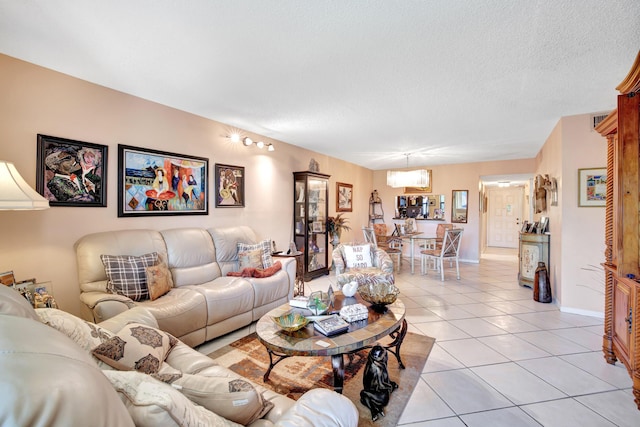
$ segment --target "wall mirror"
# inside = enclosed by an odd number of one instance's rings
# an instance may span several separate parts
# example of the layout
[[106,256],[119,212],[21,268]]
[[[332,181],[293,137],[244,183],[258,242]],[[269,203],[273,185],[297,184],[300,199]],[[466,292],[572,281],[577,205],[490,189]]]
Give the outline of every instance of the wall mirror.
[[396,196],[396,209],[395,218],[399,219],[404,218],[410,218],[436,220],[443,220],[445,216],[445,195],[420,195],[418,196]]
[[453,223],[467,223],[468,209],[468,190],[452,190],[452,198],[451,221]]

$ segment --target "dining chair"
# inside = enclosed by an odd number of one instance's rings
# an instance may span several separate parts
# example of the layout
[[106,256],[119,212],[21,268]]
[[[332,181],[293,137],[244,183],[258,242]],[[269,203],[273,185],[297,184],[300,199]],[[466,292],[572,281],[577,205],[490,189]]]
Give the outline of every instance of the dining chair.
[[421,250],[421,272],[423,275],[428,273],[427,262],[432,261],[435,266],[435,269],[440,271],[442,281],[444,281],[444,261],[449,259],[450,263],[455,260],[456,270],[456,275],[458,280],[460,279],[459,264],[459,252],[461,240],[464,229],[460,228],[453,228],[445,231],[443,242],[441,248]]
[[402,242],[401,238],[386,235],[387,228],[386,224],[374,224],[374,227],[363,227],[364,241],[375,244],[379,248],[385,251],[391,258],[395,257],[395,262],[396,268],[399,272],[400,270],[402,259],[402,248],[401,244]]

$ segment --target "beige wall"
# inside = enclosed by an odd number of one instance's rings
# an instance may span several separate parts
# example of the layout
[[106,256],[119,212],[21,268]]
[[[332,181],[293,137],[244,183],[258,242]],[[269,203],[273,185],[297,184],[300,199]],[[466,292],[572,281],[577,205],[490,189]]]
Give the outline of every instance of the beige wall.
[[[354,212],[345,214],[354,225],[367,222],[369,196],[372,186],[372,172],[362,167],[267,138],[262,140],[274,143],[276,151],[270,152],[231,143],[226,137],[232,130],[229,126],[134,97],[5,56],[0,55],[0,158],[14,163],[26,181],[35,188],[36,166],[36,137],[38,133],[107,145],[109,149],[107,197],[108,208],[53,207],[44,211],[0,211],[0,271],[13,270],[18,281],[34,277],[42,282],[51,281],[54,294],[62,309],[77,314],[81,313],[73,244],[78,238],[91,232],[130,228],[146,228],[161,229],[196,226],[208,227],[241,224],[251,225],[261,237],[274,239],[279,249],[286,249],[292,238],[293,171],[306,170],[312,157],[319,161],[321,173],[331,174],[329,206],[331,215],[335,213],[335,182],[354,184]],[[216,209],[210,193],[209,215],[135,218],[117,218],[117,147],[118,143],[210,158],[209,185],[213,185],[212,171],[215,162],[246,167],[246,208]],[[351,233],[347,233],[342,239],[352,239]]]
[[[460,259],[469,262],[479,262],[481,246],[481,224],[479,208],[479,185],[481,176],[494,175],[532,173],[535,169],[535,159],[520,160],[458,164],[438,166],[418,165],[413,168],[422,167],[431,169],[433,178],[432,193],[445,195],[446,205],[446,221],[451,223],[451,202],[453,190],[469,190],[468,205],[468,223],[455,225],[465,229],[460,252]],[[383,202],[386,224],[393,224],[393,218],[395,211],[395,197],[403,194],[401,188],[391,188],[386,185],[386,171],[374,171],[373,186],[377,189]],[[427,234],[435,232],[438,221],[418,221],[419,229]]]

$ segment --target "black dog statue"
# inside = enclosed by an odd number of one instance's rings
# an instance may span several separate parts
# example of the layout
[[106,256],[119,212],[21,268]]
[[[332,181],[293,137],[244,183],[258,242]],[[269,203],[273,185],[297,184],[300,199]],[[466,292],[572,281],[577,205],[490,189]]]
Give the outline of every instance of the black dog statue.
[[387,350],[380,345],[376,345],[370,350],[363,377],[363,384],[364,388],[360,393],[360,400],[363,405],[370,409],[373,421],[375,421],[380,417],[385,415],[383,411],[385,406],[389,403],[391,393],[398,388],[397,383],[391,381],[388,374],[387,365],[388,359]]

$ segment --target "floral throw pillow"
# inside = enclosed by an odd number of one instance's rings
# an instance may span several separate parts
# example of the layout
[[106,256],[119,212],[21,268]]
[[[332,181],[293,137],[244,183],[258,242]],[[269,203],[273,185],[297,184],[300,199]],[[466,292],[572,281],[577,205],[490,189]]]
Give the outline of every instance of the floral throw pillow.
[[105,363],[118,370],[134,370],[148,374],[154,374],[158,372],[162,363],[178,341],[175,337],[157,329],[138,323],[131,323],[124,327],[113,337],[93,349],[92,354]]
[[271,254],[271,245],[270,240],[265,240],[253,245],[242,243],[237,243],[237,249],[238,253],[257,250],[261,251],[262,260],[262,264],[259,268],[267,268],[273,266],[273,260]]
[[263,264],[262,255],[263,250],[259,249],[254,250],[244,251],[239,251],[238,253],[239,269],[242,270],[246,268],[262,268]]

